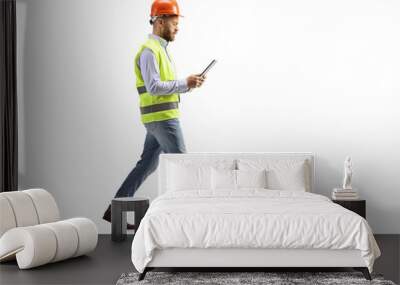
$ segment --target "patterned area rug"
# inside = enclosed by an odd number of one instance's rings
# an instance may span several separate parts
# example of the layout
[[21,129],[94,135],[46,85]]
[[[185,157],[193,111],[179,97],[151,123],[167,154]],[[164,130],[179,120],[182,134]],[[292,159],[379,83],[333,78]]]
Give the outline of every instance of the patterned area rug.
[[144,280],[138,281],[139,273],[134,273],[122,274],[116,284],[119,285],[138,285],[153,284],[162,285],[166,284],[173,285],[199,284],[226,285],[254,285],[258,284],[277,285],[317,284],[342,285],[364,284],[395,285],[392,281],[384,280],[382,275],[372,275],[373,281],[366,280],[361,272],[148,272]]

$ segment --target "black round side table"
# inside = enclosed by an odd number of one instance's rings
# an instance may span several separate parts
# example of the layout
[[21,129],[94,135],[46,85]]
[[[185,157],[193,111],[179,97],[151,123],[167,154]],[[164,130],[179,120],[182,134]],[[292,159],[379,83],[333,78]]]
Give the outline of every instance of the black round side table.
[[126,239],[126,233],[127,225],[126,216],[126,212],[131,211],[135,211],[135,222],[136,230],[139,226],[140,222],[144,216],[149,206],[149,198],[135,197],[122,197],[120,198],[115,198],[112,200],[111,207],[112,241],[122,241]]

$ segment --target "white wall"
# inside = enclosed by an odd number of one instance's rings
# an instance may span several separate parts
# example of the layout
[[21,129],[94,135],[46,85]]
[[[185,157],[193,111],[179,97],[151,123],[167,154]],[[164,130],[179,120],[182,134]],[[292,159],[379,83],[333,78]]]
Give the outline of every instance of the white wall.
[[[313,151],[316,155],[318,193],[329,195],[332,188],[341,185],[343,159],[350,153],[355,163],[354,183],[366,200],[368,219],[375,233],[400,233],[400,183],[399,176],[400,150],[400,115],[399,111],[400,81],[400,1],[353,0],[325,1],[312,0],[260,1],[181,1],[181,9],[184,14],[176,41],[170,47],[181,77],[201,71],[213,57],[220,61],[210,73],[204,87],[182,97],[182,125],[188,150],[198,152],[280,152]],[[43,187],[52,192],[58,201],[64,217],[87,216],[96,222],[101,232],[109,232],[110,226],[100,219],[105,207],[136,162],[142,150],[145,131],[139,120],[133,65],[134,54],[151,30],[147,20],[151,1],[112,0],[17,0],[18,40],[20,146],[20,188]],[[156,197],[156,176],[152,175],[136,194]]]

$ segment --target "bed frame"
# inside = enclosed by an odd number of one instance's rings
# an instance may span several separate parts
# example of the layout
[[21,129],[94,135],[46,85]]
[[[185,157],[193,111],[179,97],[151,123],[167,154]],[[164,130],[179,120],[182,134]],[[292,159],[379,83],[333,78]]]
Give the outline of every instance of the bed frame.
[[239,249],[235,248],[229,249],[191,249],[171,248],[173,249],[156,250],[152,260],[140,275],[139,280],[143,279],[148,271],[158,268],[187,268],[205,269],[213,271],[212,269],[229,268],[235,271],[250,271],[256,268],[261,271],[273,268],[284,268],[289,271],[296,268],[308,268],[312,269],[319,268],[352,268],[362,272],[367,281],[372,279],[359,250],[331,250],[309,249]]
[[[189,269],[196,268],[211,269],[228,268],[235,271],[245,271],[259,269],[283,268],[287,269],[294,268],[308,268],[312,269],[319,268],[338,268],[349,267],[362,272],[367,281],[372,279],[359,250],[340,250],[318,249],[272,249],[228,248],[224,249],[218,248],[203,249],[193,248],[171,248],[169,249],[157,249],[154,253],[153,259],[139,276],[139,280],[143,280],[147,272],[151,270],[163,268],[180,268]],[[189,159],[216,159],[231,158],[235,159],[244,158],[279,159],[307,159],[309,167],[309,176],[310,192],[314,191],[315,170],[314,163],[314,155],[311,153],[192,153],[188,154],[161,154],[158,172],[158,193],[162,195],[166,179],[166,170],[168,162],[180,159],[184,156]]]

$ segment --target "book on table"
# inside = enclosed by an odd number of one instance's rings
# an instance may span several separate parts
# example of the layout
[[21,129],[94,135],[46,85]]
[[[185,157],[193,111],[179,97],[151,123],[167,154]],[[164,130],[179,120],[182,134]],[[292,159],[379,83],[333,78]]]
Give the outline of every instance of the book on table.
[[360,198],[356,189],[350,189],[334,188],[332,194],[332,199],[339,200],[356,200]]

